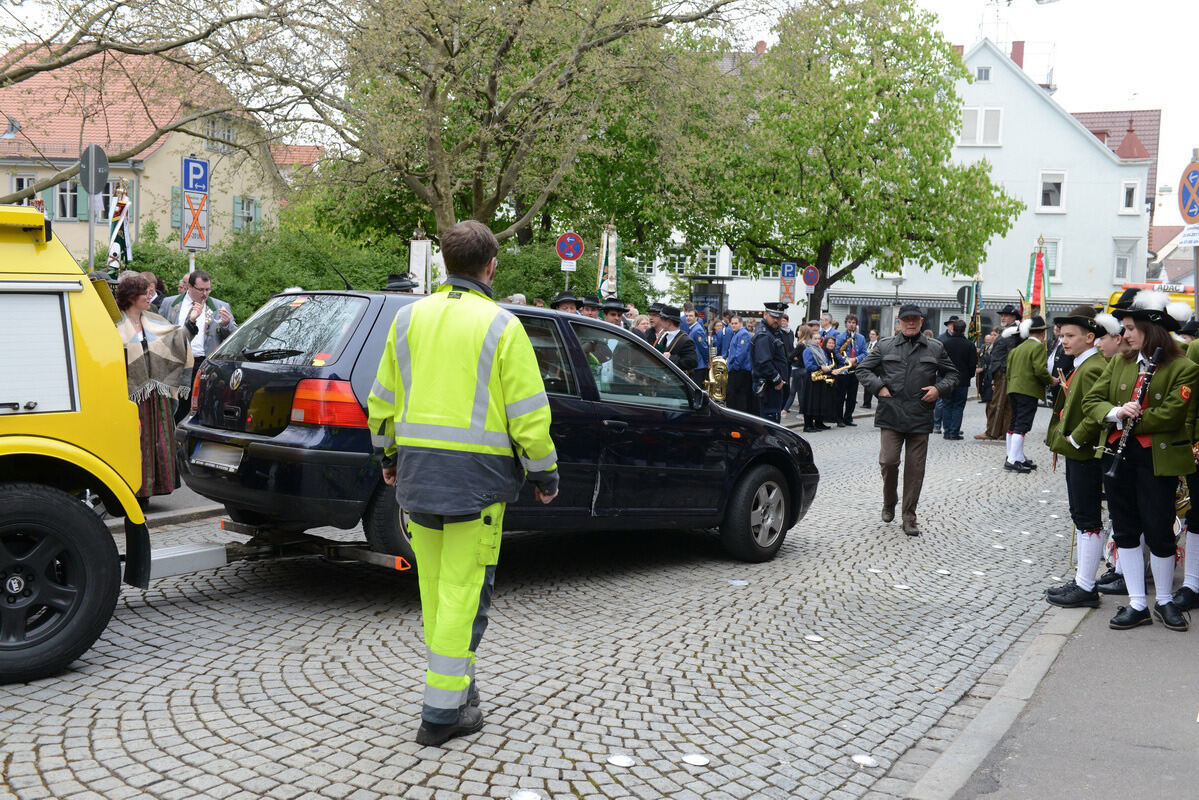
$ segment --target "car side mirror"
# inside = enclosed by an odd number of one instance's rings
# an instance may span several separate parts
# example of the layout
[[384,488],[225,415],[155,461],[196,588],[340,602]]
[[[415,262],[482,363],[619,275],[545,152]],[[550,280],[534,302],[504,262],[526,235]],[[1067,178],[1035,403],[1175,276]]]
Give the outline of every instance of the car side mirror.
[[689,399],[689,403],[691,408],[696,411],[702,410],[708,406],[709,402],[709,395],[703,389],[697,389],[690,392]]

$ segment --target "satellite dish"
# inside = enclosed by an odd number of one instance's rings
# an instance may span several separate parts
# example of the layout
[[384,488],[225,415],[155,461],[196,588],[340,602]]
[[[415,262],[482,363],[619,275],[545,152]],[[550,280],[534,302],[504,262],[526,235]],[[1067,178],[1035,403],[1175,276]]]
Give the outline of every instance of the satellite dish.
[[0,139],[12,139],[16,136],[21,127],[20,123],[14,118],[8,115],[7,120],[7,128],[4,133],[0,134]]

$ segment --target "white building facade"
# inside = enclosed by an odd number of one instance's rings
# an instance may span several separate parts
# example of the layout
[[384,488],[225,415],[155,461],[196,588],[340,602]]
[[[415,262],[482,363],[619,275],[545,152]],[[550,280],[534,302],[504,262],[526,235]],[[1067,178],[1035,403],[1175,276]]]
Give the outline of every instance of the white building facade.
[[[1005,237],[991,240],[980,274],[984,324],[997,325],[997,309],[1026,291],[1030,256],[1041,240],[1051,276],[1047,315],[1063,315],[1076,305],[1104,300],[1123,283],[1144,281],[1147,258],[1148,215],[1145,201],[1150,158],[1121,158],[1060,106],[1010,58],[988,40],[981,41],[962,57],[974,81],[958,86],[964,101],[962,128],[952,158],[959,163],[991,162],[993,180],[1027,205]],[[874,275],[867,265],[857,271],[854,282],[840,282],[828,290],[826,307],[835,319],[856,313],[864,329],[875,328],[889,335],[898,303],[916,303],[925,309],[928,326],[939,331],[943,320],[962,312],[956,292],[976,278],[945,276],[936,266],[928,271],[909,264],[901,274]],[[685,272],[719,275],[731,309],[760,312],[763,302],[779,299],[778,268],[758,280],[737,276],[727,248],[707,248]],[[665,293],[673,271],[684,274],[678,255],[655,268],[654,287]],[[802,282],[797,282],[798,303],[805,304]]]

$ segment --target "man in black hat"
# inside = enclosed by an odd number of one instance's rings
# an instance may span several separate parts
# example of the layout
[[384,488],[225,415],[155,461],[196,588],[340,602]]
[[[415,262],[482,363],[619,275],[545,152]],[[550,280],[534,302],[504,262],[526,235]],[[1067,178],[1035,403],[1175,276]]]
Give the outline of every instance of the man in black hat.
[[880,429],[880,450],[879,461],[883,482],[882,521],[892,522],[898,501],[898,473],[901,455],[904,450],[904,481],[902,503],[903,532],[909,536],[920,536],[916,512],[924,477],[929,434],[932,429],[933,405],[939,397],[949,395],[958,384],[958,374],[942,343],[934,338],[922,336],[923,312],[916,304],[904,304],[899,311],[899,334],[880,340],[855,370],[860,383],[872,394],[879,398],[874,425]]
[[579,312],[584,316],[595,319],[599,319],[600,300],[595,296],[585,296],[579,302]]
[[680,325],[682,318],[680,310],[672,306],[663,306],[658,314],[662,325],[662,333],[655,346],[677,366],[689,375],[697,367],[698,359],[694,342],[690,336],[680,330]]
[[578,299],[568,291],[563,291],[555,295],[550,304],[551,309],[558,310],[567,313],[578,313]]
[[625,303],[618,298],[614,297],[609,297],[604,300],[601,307],[603,319],[608,322],[619,327],[624,327],[623,319],[627,309]]
[[777,334],[788,304],[780,302],[766,302],[763,323],[755,332],[751,341],[751,360],[754,389],[760,400],[760,416],[776,423],[781,423],[781,413],[786,397],[787,381],[790,371],[784,344]]
[[1191,319],[1184,323],[1177,334],[1184,339],[1189,344],[1195,341],[1199,336],[1199,320]]
[[653,302],[647,309],[647,315],[650,320],[651,326],[645,333],[645,337],[650,344],[656,345],[663,332],[663,326],[660,315],[664,304],[660,302]]
[[1020,323],[1020,335],[1025,339],[1009,353],[1005,386],[1011,408],[1011,425],[1006,437],[1007,451],[1004,469],[1022,474],[1030,472],[1037,467],[1033,462],[1025,457],[1023,446],[1025,437],[1031,429],[1038,404],[1044,396],[1046,386],[1057,384],[1057,379],[1049,374],[1045,342],[1046,324],[1042,316],[1036,315]]
[[985,369],[990,379],[992,390],[992,398],[986,407],[987,425],[985,432],[973,438],[982,440],[997,440],[1005,437],[1010,427],[1011,410],[1009,405],[1006,385],[1007,375],[1007,358],[1009,353],[1020,341],[1016,324],[1019,318],[1019,311],[1011,304],[1007,304],[999,312],[1002,328],[999,336],[992,345],[990,357]]

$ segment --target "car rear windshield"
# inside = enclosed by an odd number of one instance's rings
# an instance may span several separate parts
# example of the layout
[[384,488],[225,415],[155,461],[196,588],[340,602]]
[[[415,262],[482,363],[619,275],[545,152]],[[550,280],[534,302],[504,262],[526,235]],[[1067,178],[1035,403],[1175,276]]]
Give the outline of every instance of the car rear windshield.
[[293,365],[322,366],[336,361],[369,303],[366,298],[344,295],[313,295],[293,294],[273,297],[232,335],[213,356],[233,360],[268,362]]

